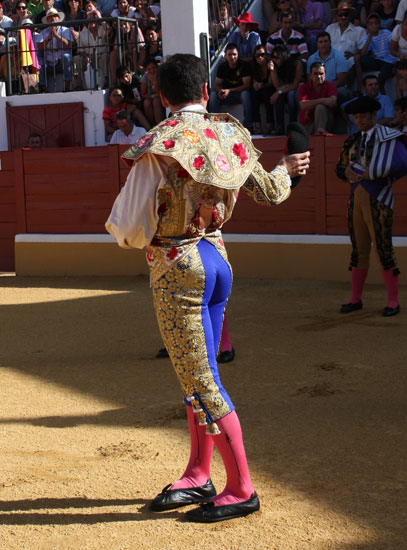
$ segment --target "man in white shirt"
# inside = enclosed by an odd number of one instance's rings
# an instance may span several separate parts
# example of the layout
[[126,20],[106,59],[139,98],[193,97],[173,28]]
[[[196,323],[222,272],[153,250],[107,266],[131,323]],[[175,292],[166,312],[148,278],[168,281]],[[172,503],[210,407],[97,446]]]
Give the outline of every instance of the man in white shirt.
[[[42,30],[39,34],[37,41],[38,49],[44,54],[44,61],[40,68],[39,79],[40,90],[45,91],[46,80],[45,73],[54,75],[57,73],[64,72],[65,91],[69,91],[72,78],[72,52],[71,54],[72,38],[71,31],[67,27],[59,26],[52,26]],[[47,11],[45,23],[53,23],[62,22],[64,18],[64,14],[52,8]]]
[[135,126],[131,118],[131,114],[127,110],[122,110],[117,113],[116,117],[118,128],[113,134],[109,144],[133,144],[141,137],[146,134],[146,130],[144,128]]
[[407,0],[400,0],[399,4],[398,4],[395,20],[398,23],[402,23],[404,18],[404,15],[407,10]]
[[13,22],[13,21],[11,18],[4,15],[4,12],[2,3],[0,1],[0,27],[4,29],[12,26]]

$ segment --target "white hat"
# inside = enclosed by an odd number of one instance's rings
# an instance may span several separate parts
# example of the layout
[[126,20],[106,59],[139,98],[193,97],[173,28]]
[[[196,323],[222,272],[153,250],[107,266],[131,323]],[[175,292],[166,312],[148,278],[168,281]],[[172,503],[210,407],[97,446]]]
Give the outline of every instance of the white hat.
[[34,25],[33,21],[29,18],[26,18],[22,21],[21,26],[28,25]]
[[48,21],[48,17],[52,15],[58,15],[59,17],[59,21],[61,22],[64,20],[65,16],[66,15],[62,12],[58,11],[54,8],[50,8],[46,13],[46,15],[42,18],[42,22],[45,23],[49,22]]

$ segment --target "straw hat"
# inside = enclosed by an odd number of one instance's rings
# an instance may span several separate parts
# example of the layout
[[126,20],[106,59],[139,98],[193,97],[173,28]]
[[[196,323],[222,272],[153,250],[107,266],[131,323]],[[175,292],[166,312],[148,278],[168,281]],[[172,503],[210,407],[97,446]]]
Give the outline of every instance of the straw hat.
[[46,15],[42,18],[42,22],[45,23],[49,22],[48,21],[48,17],[54,15],[58,15],[59,17],[59,21],[61,22],[64,20],[65,16],[66,15],[62,12],[58,11],[54,8],[50,8],[46,13]]

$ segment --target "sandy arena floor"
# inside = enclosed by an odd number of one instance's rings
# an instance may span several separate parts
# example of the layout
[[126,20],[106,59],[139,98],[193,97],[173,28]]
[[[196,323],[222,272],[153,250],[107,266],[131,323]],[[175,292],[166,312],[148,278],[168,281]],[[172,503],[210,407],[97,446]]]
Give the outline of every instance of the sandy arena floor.
[[[349,297],[349,285],[308,281],[236,280],[228,309],[230,327],[237,356],[235,362],[221,367],[222,379],[236,405],[241,420],[254,484],[261,499],[261,511],[246,518],[207,526],[185,522],[183,509],[155,515],[148,508],[150,498],[181,474],[188,457],[188,437],[180,390],[168,360],[157,360],[154,356],[160,345],[147,278],[25,278],[0,276],[0,550],[132,550],[203,549],[273,550],[407,550],[407,313],[386,320],[379,315],[385,303],[384,286],[367,285],[362,312],[340,316],[337,307]],[[218,455],[214,456],[212,478],[221,491],[225,476]],[[407,308],[407,286],[401,287],[400,303]]]

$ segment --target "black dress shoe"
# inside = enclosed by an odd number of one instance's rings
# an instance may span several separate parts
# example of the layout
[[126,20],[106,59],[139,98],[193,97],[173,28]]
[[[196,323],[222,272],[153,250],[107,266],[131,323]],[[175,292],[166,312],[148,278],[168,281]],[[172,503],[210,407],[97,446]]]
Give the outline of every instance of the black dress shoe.
[[219,506],[215,506],[213,502],[210,502],[203,504],[198,508],[191,510],[186,513],[186,519],[190,521],[206,523],[215,522],[242,517],[259,510],[260,504],[257,494],[254,492],[248,501],[227,505]]
[[156,496],[149,506],[152,511],[162,511],[169,510],[188,505],[201,503],[209,501],[210,498],[216,495],[216,490],[212,483],[211,479],[208,479],[207,483],[202,486],[190,488],[185,488],[170,490],[171,484],[166,486],[159,495]]
[[220,363],[227,363],[233,361],[235,357],[235,351],[233,347],[231,348],[233,349],[220,352],[217,358],[217,362]]
[[363,304],[362,301],[361,301],[354,303],[350,302],[342,305],[340,309],[340,313],[348,313],[359,310],[363,308]]
[[164,347],[159,350],[156,355],[156,358],[168,358],[169,356],[167,349]]
[[393,308],[391,307],[385,307],[382,313],[382,316],[389,317],[389,316],[393,316],[399,313],[400,311],[400,305],[398,304],[397,306]]

